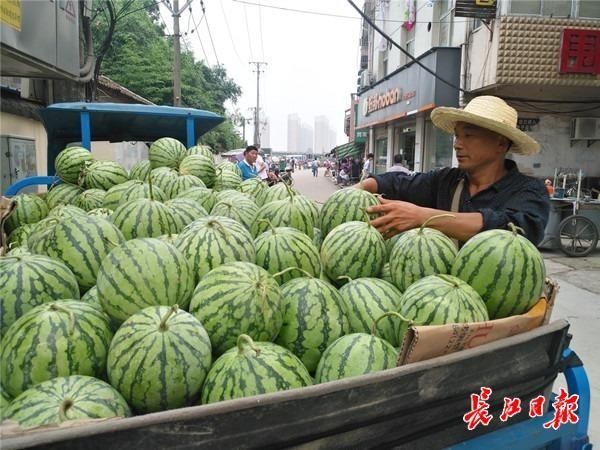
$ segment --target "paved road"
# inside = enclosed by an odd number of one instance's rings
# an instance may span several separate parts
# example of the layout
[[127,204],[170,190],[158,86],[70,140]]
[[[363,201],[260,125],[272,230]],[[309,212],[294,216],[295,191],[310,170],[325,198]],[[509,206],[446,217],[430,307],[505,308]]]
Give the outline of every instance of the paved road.
[[[598,350],[600,343],[599,335],[597,331],[600,326],[600,248],[587,258],[568,258],[558,251],[542,250],[548,276],[557,281],[559,285],[559,291],[552,315],[552,320],[565,319],[569,321],[573,339],[571,345],[583,361],[591,384],[592,400],[592,411],[589,429],[591,442],[600,447],[600,354]],[[296,171],[293,175],[296,187],[306,196],[322,204],[331,194],[339,189],[330,179],[323,177],[324,169],[320,169],[318,177],[313,177],[310,170]],[[561,375],[555,385],[555,389],[565,385]]]

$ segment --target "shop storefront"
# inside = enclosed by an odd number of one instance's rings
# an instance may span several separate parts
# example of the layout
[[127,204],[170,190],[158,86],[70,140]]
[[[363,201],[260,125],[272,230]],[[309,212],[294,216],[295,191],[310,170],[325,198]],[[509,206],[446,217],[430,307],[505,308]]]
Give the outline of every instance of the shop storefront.
[[[383,173],[392,165],[395,155],[402,155],[404,165],[412,170],[423,171],[450,165],[452,157],[452,137],[436,129],[429,119],[430,111],[437,106],[458,106],[458,91],[432,75],[416,63],[412,62],[392,73],[360,94],[356,126],[358,132],[367,133],[367,152],[375,155],[375,173]],[[453,85],[458,86],[460,74],[460,48],[435,48],[417,58],[421,63],[444,78]]]

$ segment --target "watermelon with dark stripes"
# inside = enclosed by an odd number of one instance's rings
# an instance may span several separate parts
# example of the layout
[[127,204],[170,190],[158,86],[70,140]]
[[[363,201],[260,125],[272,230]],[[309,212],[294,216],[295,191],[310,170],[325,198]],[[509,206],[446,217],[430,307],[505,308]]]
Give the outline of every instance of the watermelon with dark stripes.
[[165,206],[171,211],[176,223],[178,231],[182,231],[185,227],[197,219],[208,216],[208,212],[197,202],[192,199],[186,198],[175,198],[165,202]]
[[106,208],[96,208],[89,211],[88,210],[88,215],[94,217],[99,217],[108,220],[112,217],[113,211],[113,210]]
[[131,316],[117,331],[111,344],[107,362],[108,375],[111,385],[115,387],[138,413],[145,413],[166,410],[190,405],[197,398],[212,362],[210,339],[206,331],[200,322],[190,314],[175,307],[157,306],[146,308]]
[[429,275],[449,273],[457,253],[457,248],[453,241],[437,229],[422,227],[405,231],[395,243],[389,256],[389,264],[391,276],[395,285],[403,292],[414,282]]
[[269,188],[266,182],[257,177],[248,179],[242,182],[239,188],[241,192],[251,195],[258,206],[261,206],[265,203],[266,193]]
[[237,346],[230,349],[216,360],[208,374],[202,390],[201,401],[205,404],[245,397],[304,387],[312,385],[312,380],[307,370],[296,356],[288,350],[270,342],[254,342],[249,336],[242,334],[237,340]]
[[76,185],[67,183],[63,183],[52,186],[46,195],[45,200],[50,210],[55,208],[60,205],[74,205],[79,195],[83,192],[82,188]]
[[74,274],[63,262],[41,255],[25,255],[0,257],[0,335],[3,335],[11,324],[24,314],[42,303],[69,298],[79,299],[79,288]]
[[195,286],[195,278],[190,264],[179,250],[172,245],[160,239],[132,239],[112,250],[104,259],[98,272],[97,283],[98,296],[104,310],[114,322],[122,322],[146,307],[159,305],[168,306],[177,304],[186,310]]
[[350,331],[354,333],[373,333],[391,343],[394,347],[398,347],[401,343],[397,334],[398,328],[397,319],[393,317],[387,317],[378,321],[375,328],[375,322],[388,312],[396,312],[399,308],[402,294],[392,283],[376,278],[360,278],[351,281],[340,288],[339,292],[343,300],[344,307],[350,324]]
[[323,205],[320,214],[320,230],[325,238],[333,228],[343,223],[353,221],[367,221],[371,218],[366,212],[366,207],[377,205],[379,202],[376,196],[364,190],[350,187],[336,191],[332,194]]
[[379,278],[388,282],[392,284],[393,286],[393,281],[391,273],[390,266],[389,262],[386,262],[383,266],[382,270],[380,274]]
[[410,326],[415,325],[439,325],[455,323],[481,322],[489,319],[485,303],[474,289],[459,278],[446,274],[428,276],[417,281],[410,286],[402,296],[398,311],[406,320],[401,321],[398,336],[403,337]]
[[173,169],[177,169],[181,161],[187,154],[187,150],[185,146],[175,138],[165,137],[156,140],[151,145],[148,152],[151,167],[154,169],[158,167],[168,167]]
[[129,177],[131,180],[148,181],[151,169],[152,171],[150,160],[141,160],[135,164],[130,170]]
[[0,372],[2,385],[11,396],[15,397],[36,384],[59,376],[78,375],[88,375],[100,378],[105,376],[108,349],[113,336],[109,326],[109,317],[94,307],[80,301],[71,300],[67,301],[62,300],[45,303],[27,312],[10,326],[3,337],[0,352]]
[[179,194],[176,198],[188,198],[192,199],[198,203],[209,213],[210,213],[213,207],[216,202],[215,193],[211,189],[198,187],[196,188],[192,188],[186,191]]
[[290,280],[281,286],[281,290],[283,302],[283,324],[275,342],[293,352],[302,362],[311,374],[315,371],[322,354],[335,340],[349,332],[349,323],[343,305],[343,301],[337,289],[328,282],[315,278],[302,277]]
[[225,217],[211,215],[194,221],[179,234],[174,245],[180,250],[192,265],[197,281],[214,268],[225,263],[240,261],[255,263],[256,251],[253,238],[245,227],[235,220]]
[[129,180],[128,172],[119,164],[113,161],[95,161],[87,166],[84,171],[85,175],[84,183],[85,187],[89,189],[93,188],[98,189],[107,190],[114,186],[125,182]]
[[86,293],[81,296],[81,301],[97,308],[102,311],[104,311],[101,304],[99,300],[97,287],[93,285],[93,287],[89,289]]
[[63,149],[57,156],[54,163],[56,174],[60,179],[67,183],[80,184],[80,179],[86,164],[92,162],[93,158],[89,150],[82,147],[73,146]]
[[348,277],[352,279],[367,277],[377,277],[381,272],[385,259],[385,243],[380,233],[374,227],[367,223],[359,221],[352,221],[343,223],[330,231],[323,241],[321,248],[321,261],[326,275],[338,286],[345,284],[348,280],[340,277]]
[[18,227],[11,232],[8,236],[7,241],[10,248],[22,246],[27,246],[27,241],[32,232],[35,228],[37,224],[25,224]]
[[458,253],[454,262],[451,273],[471,285],[485,301],[491,320],[525,313],[539,301],[543,289],[545,277],[545,268],[543,258],[540,253],[530,241],[518,233],[516,227],[513,231],[499,230],[489,230],[478,234],[467,241]]
[[108,189],[104,198],[102,207],[114,210],[118,207],[121,202],[124,193],[132,186],[137,183],[143,183],[138,180],[129,180],[125,182],[114,186]]
[[44,199],[36,195],[30,194],[19,194],[11,199],[16,202],[16,207],[5,221],[4,228],[7,233],[10,233],[21,225],[37,223],[48,215],[49,209]]
[[271,227],[290,227],[295,228],[312,238],[314,233],[315,223],[317,213],[312,209],[313,205],[300,195],[295,195],[285,199],[272,202],[265,204],[259,211],[251,227],[251,231],[253,236],[257,237]]
[[177,233],[178,229],[177,222],[171,210],[162,202],[144,198],[129,201],[119,206],[114,212],[111,218],[112,222],[116,225],[123,234],[127,240],[131,239],[149,237],[156,237],[164,234]]
[[169,197],[160,187],[152,185],[148,183],[135,180],[122,194],[120,200],[117,205],[117,207],[132,200],[143,199],[149,199],[162,202],[167,201]]
[[321,271],[321,266],[319,253],[309,237],[295,228],[285,227],[277,227],[264,232],[255,239],[256,253],[256,264],[264,268],[270,273],[274,275],[288,268],[296,268],[301,270],[292,270],[275,277],[277,281],[282,284],[294,278],[309,276],[318,277]]
[[181,193],[193,188],[198,187],[204,188],[206,186],[201,179],[193,175],[180,175],[175,178],[173,178],[173,182],[169,186],[168,192],[166,190],[167,197],[171,199],[177,197]]
[[316,369],[315,378],[317,383],[339,380],[345,378],[362,375],[396,367],[398,356],[397,352],[393,346],[385,340],[369,334],[361,333],[352,333],[339,338],[328,347],[323,354]]
[[93,209],[101,208],[103,205],[104,199],[106,195],[106,191],[99,189],[87,189],[79,195],[76,201],[76,206],[84,210],[85,211],[89,211]]
[[233,172],[237,174],[238,174],[241,178],[242,174],[240,167],[235,163],[231,161],[223,161],[217,165],[216,168],[217,172],[222,171],[229,171]]
[[209,187],[212,187],[215,181],[216,171],[213,157],[204,155],[191,154],[186,156],[181,162],[179,166],[179,171],[180,175],[192,175],[197,177],[202,180],[205,185]]
[[252,199],[241,196],[232,196],[228,199],[218,201],[213,207],[211,211],[211,215],[228,217],[241,223],[246,228],[250,230],[252,224],[259,210],[258,206]]
[[202,155],[210,158],[214,161],[214,155],[212,151],[210,146],[206,145],[202,145],[201,144],[190,147],[187,151],[187,155]]
[[213,187],[214,191],[221,191],[229,189],[236,190],[238,189],[242,182],[242,177],[236,165],[235,167],[237,170],[231,168],[223,167],[217,167]]
[[167,193],[171,192],[172,188],[179,176],[178,172],[176,170],[166,167],[160,167],[152,170],[149,177],[149,181],[152,185],[154,187],[158,186],[167,197],[170,198]]
[[76,215],[83,216],[87,215],[86,211],[85,211],[79,207],[74,205],[60,204],[54,208],[49,211],[47,219],[55,218],[54,219],[62,220]]
[[286,183],[278,183],[267,188],[264,198],[264,204],[280,200],[287,199],[295,195],[299,195],[299,192],[294,187],[289,185]]
[[71,420],[92,419],[104,419],[131,416],[131,411],[128,405],[119,392],[107,383],[94,377],[78,375],[63,377],[58,377],[38,384],[28,389],[13,400],[6,412],[6,418],[19,423],[23,427],[31,427],[58,424]]
[[279,332],[283,321],[281,291],[275,279],[264,269],[254,264],[246,262],[234,262],[221,265],[204,275],[196,287],[190,305],[190,311],[203,325],[209,334],[214,354],[219,355],[235,345],[239,334],[247,334],[259,341],[273,341]]

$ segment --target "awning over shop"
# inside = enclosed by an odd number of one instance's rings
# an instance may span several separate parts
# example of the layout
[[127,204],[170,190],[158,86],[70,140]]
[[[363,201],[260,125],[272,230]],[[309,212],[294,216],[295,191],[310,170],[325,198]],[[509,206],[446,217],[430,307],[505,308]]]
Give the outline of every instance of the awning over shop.
[[336,159],[340,160],[345,158],[362,156],[362,154],[364,151],[364,143],[358,143],[353,141],[348,143],[342,144],[332,149],[331,154],[335,155]]

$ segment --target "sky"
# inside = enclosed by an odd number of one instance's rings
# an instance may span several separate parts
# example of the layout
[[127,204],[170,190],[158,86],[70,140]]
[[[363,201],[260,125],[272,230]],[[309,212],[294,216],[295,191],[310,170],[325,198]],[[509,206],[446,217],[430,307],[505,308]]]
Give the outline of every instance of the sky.
[[[204,0],[204,16],[200,0],[192,0],[190,17],[189,8],[181,15],[180,28],[186,46],[194,52],[195,57],[211,66],[219,63],[225,67],[229,76],[242,88],[242,94],[236,105],[227,105],[229,112],[237,109],[248,118],[253,117],[250,108],[256,107],[256,66],[248,63],[252,61],[267,62],[261,67],[260,82],[260,106],[270,123],[270,145],[275,150],[285,150],[287,143],[287,114],[297,113],[302,121],[314,128],[314,117],[325,114],[336,134],[337,145],[348,141],[343,131],[344,111],[350,107],[350,94],[356,91],[361,23],[358,14],[346,0]],[[173,22],[167,7],[161,7],[161,14],[169,33],[173,31]],[[249,143],[253,141],[253,123],[246,126],[245,135]],[[179,7],[185,6],[186,0],[179,0]],[[354,0],[361,7],[362,0]]]

